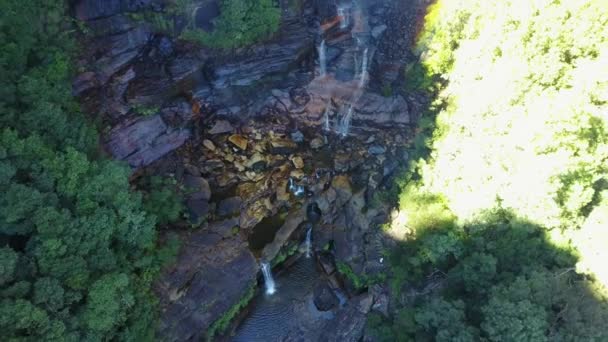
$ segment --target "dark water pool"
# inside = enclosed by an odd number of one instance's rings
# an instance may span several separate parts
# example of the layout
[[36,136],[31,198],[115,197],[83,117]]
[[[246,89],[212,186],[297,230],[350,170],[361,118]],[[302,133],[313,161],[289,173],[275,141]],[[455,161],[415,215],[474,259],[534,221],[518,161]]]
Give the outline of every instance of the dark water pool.
[[270,296],[261,291],[255,299],[250,313],[237,329],[231,341],[240,342],[268,342],[281,341],[287,336],[299,336],[304,333],[308,341],[315,332],[319,332],[324,323],[333,317],[332,312],[321,312],[317,310],[313,302],[313,289],[319,277],[314,259],[302,256],[294,264],[275,278],[277,292]]

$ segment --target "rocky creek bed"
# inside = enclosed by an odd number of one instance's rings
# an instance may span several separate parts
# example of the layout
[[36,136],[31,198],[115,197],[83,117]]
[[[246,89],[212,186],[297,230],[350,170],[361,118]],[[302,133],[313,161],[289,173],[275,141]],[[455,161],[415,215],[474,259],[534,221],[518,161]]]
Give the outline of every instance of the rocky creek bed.
[[[183,223],[196,229],[176,229],[183,243],[176,263],[165,271],[155,287],[162,307],[159,337],[170,342],[211,338],[240,341],[359,341],[364,334],[365,315],[371,310],[386,312],[388,290],[381,284],[385,269],[383,253],[392,243],[379,228],[389,217],[391,208],[377,199],[393,179],[398,168],[406,165],[416,120],[427,103],[423,95],[404,91],[402,74],[417,57],[409,52],[416,28],[416,16],[424,4],[420,1],[386,1],[378,0],[349,3],[349,23],[344,28],[334,0],[299,1],[299,7],[282,0],[283,16],[279,33],[269,41],[228,54],[197,47],[153,31],[149,25],[131,20],[128,14],[160,7],[164,1],[78,0],[74,7],[75,15],[92,29],[81,64],[84,71],[74,81],[74,92],[86,107],[100,113],[108,128],[104,133],[104,147],[114,157],[131,165],[135,178],[145,175],[169,175],[190,190],[185,202],[190,222]],[[278,296],[269,300],[257,289],[261,284],[260,262],[269,262],[278,274]],[[300,257],[290,268],[284,263],[300,255],[300,246],[311,226],[313,258]],[[323,40],[326,75],[320,75],[319,49]],[[285,314],[289,319],[277,326],[271,320]]]

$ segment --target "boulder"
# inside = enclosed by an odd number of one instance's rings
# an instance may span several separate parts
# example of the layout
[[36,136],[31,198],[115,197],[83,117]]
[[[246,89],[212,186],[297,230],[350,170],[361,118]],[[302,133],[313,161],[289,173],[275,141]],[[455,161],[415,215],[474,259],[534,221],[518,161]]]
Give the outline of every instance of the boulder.
[[224,120],[218,120],[214,125],[208,132],[210,134],[214,135],[219,134],[230,133],[234,131],[234,127],[228,121]]
[[221,217],[228,217],[240,214],[242,199],[239,197],[232,197],[223,200],[218,204],[217,215]]
[[188,197],[191,199],[202,200],[208,201],[211,197],[211,190],[208,182],[204,178],[191,175],[184,175],[183,185],[186,187],[186,191],[190,193]]
[[313,291],[313,301],[316,307],[320,311],[328,311],[338,306],[339,302],[338,298],[336,296],[330,287],[324,282],[323,282],[316,285]]
[[228,139],[228,141],[241,150],[246,150],[248,145],[248,140],[245,136],[238,134],[232,134]]

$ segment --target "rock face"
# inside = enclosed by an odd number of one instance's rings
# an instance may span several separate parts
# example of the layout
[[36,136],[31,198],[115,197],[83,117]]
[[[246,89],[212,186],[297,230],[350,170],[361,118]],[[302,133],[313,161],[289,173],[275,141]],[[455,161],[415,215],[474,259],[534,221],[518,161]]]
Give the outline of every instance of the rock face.
[[208,328],[228,310],[235,305],[255,282],[258,269],[255,259],[243,242],[237,238],[224,238],[226,234],[226,227],[231,227],[229,223],[210,226],[208,230],[191,234],[183,238],[183,246],[177,262],[173,268],[165,272],[156,287],[161,303],[162,312],[159,334],[163,341],[174,341],[201,340]]
[[320,340],[330,342],[356,342],[360,340],[363,335],[366,321],[366,316],[372,305],[372,298],[369,294],[364,294],[349,301],[346,308],[342,309],[338,314],[335,319],[328,323],[324,328],[324,332],[322,335]]
[[136,168],[147,165],[157,160],[169,152],[181,146],[190,136],[189,130],[185,129],[172,129],[167,126],[159,115],[148,118],[141,118],[127,121],[116,127],[107,135],[105,146],[116,159],[127,161],[131,167]]
[[249,51],[246,57],[228,64],[219,65],[214,68],[215,77],[213,81],[213,87],[217,89],[226,88],[232,86],[248,86],[270,75],[284,73],[288,71],[299,61],[303,59],[313,46],[312,38],[307,29],[299,20],[294,19],[284,21],[279,31],[280,36],[276,38],[276,42],[262,46],[255,47]]

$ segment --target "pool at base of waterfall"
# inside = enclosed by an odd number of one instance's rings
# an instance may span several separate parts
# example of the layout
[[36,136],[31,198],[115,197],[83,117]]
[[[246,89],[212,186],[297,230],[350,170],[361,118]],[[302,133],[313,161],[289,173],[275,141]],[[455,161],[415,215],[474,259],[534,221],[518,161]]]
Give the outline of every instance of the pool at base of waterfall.
[[315,340],[315,334],[320,334],[324,325],[327,321],[332,319],[334,315],[332,311],[319,311],[315,305],[313,291],[316,285],[324,281],[317,270],[315,258],[307,258],[302,256],[292,265],[275,276],[276,292],[270,296],[261,290],[254,299],[249,313],[236,330],[231,340],[237,342],[264,342],[281,341],[288,337],[295,337],[299,340]]

